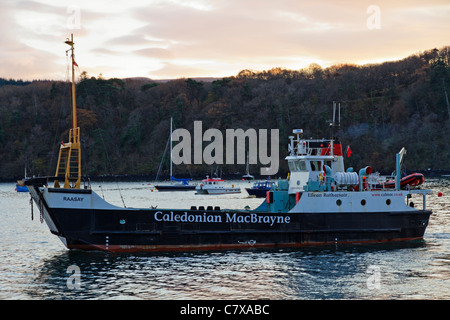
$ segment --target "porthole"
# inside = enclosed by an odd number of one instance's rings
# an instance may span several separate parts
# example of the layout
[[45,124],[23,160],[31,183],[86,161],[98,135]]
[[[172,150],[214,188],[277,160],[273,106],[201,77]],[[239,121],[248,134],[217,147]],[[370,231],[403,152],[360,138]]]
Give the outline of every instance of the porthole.
[[391,199],[387,199],[386,202],[387,205],[390,205],[391,203]]
[[337,205],[340,206],[342,205],[342,202],[339,198],[336,202]]
[[366,200],[364,199],[362,200],[361,201],[361,205],[364,206],[366,205]]

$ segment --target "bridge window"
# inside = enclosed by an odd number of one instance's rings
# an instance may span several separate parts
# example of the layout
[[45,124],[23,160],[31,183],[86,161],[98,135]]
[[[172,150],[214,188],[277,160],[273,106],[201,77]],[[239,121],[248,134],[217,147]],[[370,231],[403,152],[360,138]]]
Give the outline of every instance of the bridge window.
[[298,160],[297,159],[296,164],[297,171],[307,171],[306,169],[306,165],[304,160]]
[[288,162],[290,171],[293,172],[303,172],[307,171],[305,161],[303,160],[294,160]]
[[290,161],[288,162],[289,168],[289,169],[291,172],[295,171],[295,166],[293,162],[294,161]]
[[311,171],[320,171],[322,170],[322,166],[321,161],[310,161]]

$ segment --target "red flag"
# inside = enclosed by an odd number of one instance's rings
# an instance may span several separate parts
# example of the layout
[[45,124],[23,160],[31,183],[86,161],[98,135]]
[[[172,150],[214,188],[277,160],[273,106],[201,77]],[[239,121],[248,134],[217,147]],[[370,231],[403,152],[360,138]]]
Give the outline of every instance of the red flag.
[[73,60],[73,65],[77,67],[78,67],[78,64],[74,61]]
[[349,158],[351,155],[351,150],[349,144],[347,147],[347,157]]

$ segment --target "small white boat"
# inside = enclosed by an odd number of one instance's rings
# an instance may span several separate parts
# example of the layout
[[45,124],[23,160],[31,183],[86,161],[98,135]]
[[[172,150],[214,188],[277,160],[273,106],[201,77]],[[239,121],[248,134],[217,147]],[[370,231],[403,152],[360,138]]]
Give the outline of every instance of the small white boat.
[[197,186],[196,187],[197,194],[223,194],[240,193],[241,191],[240,187],[236,187],[233,185],[230,187],[223,184],[225,181],[219,178],[209,178],[209,176],[207,176],[207,178],[203,180],[201,184]]

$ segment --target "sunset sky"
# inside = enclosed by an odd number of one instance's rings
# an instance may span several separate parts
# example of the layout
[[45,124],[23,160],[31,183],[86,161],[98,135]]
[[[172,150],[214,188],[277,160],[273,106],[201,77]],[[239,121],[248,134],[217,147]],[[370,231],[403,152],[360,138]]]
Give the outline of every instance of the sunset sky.
[[332,0],[316,1],[294,0],[131,0],[122,1],[90,0],[42,0],[36,1],[0,0],[0,77],[25,80],[40,79],[65,80],[67,76],[65,51],[69,47],[63,41],[74,33],[76,59],[80,71],[86,71],[93,77],[102,73],[104,78],[143,77],[162,79],[186,77],[219,77],[232,76],[244,69],[259,71],[280,67],[299,70],[314,62],[324,67],[339,63],[354,63],[361,64],[400,59],[421,51],[450,45],[450,4],[448,0],[371,1]]

